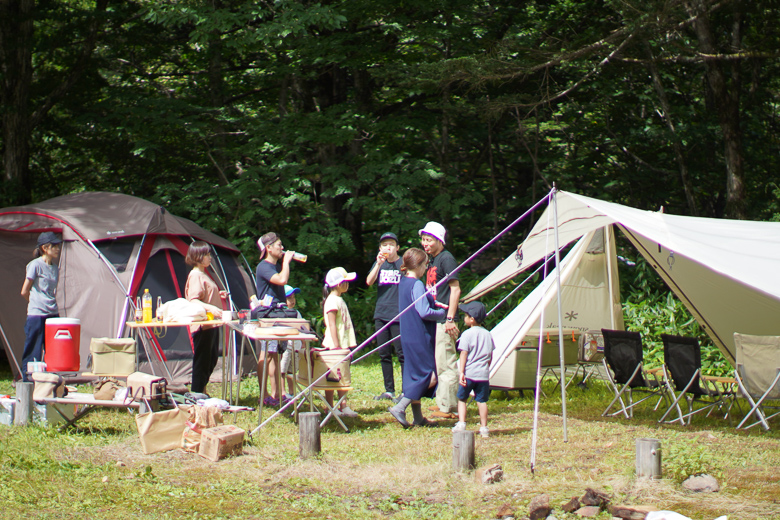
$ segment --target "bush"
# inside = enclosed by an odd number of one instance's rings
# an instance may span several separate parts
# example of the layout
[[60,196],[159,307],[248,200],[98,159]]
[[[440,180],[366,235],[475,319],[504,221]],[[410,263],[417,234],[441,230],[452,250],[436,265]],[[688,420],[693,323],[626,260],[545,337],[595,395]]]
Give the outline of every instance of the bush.
[[709,375],[723,376],[730,375],[732,368],[718,348],[712,342],[698,323],[683,305],[667,287],[652,283],[648,280],[646,271],[650,269],[644,260],[639,260],[636,265],[635,284],[629,287],[623,306],[626,330],[641,332],[645,349],[645,363],[648,368],[660,367],[663,363],[663,346],[660,334],[670,334],[697,338],[701,346],[702,372]]

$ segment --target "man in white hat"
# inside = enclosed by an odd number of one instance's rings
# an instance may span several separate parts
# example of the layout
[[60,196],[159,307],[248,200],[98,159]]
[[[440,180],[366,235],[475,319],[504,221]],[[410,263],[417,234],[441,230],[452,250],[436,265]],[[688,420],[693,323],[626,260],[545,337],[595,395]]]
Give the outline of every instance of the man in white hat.
[[[436,394],[436,403],[439,410],[432,413],[434,417],[454,418],[457,411],[458,367],[458,357],[455,341],[460,333],[455,321],[461,291],[457,273],[450,277],[446,283],[433,290],[432,294],[439,306],[447,309],[446,318],[437,324],[435,354],[438,382]],[[428,222],[424,228],[419,231],[422,246],[430,258],[426,279],[426,285],[429,290],[457,268],[458,263],[450,252],[445,249],[446,231],[442,225],[436,222]]]

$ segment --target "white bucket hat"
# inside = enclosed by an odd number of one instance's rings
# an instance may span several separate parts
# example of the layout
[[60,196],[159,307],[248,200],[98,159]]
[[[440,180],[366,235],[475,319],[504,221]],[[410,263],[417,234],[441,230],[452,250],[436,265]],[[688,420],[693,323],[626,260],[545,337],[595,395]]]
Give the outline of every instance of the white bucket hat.
[[431,221],[427,223],[423,229],[419,230],[418,234],[422,235],[423,233],[428,234],[441,241],[443,244],[447,242],[445,240],[446,232],[445,227],[436,222]]
[[345,281],[352,281],[356,280],[357,276],[356,272],[347,272],[343,267],[339,267],[329,270],[325,279],[327,285],[332,288],[337,286],[341,283]]

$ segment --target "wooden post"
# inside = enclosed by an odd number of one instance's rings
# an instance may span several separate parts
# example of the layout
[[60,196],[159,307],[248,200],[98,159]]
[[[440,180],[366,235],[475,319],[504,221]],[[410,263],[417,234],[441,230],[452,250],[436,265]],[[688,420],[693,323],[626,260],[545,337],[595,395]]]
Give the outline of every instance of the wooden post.
[[300,458],[305,459],[319,454],[321,450],[320,423],[321,414],[318,412],[305,412],[299,414],[299,454]]
[[637,478],[643,478],[660,479],[662,475],[661,466],[661,445],[660,440],[641,438],[636,440],[636,474]]
[[15,407],[14,416],[14,425],[19,426],[23,426],[32,425],[32,418],[34,406],[33,396],[34,386],[34,382],[24,382],[20,381],[16,383],[16,398],[17,402]]
[[457,472],[472,470],[475,466],[475,437],[473,431],[461,431],[453,432],[453,470]]

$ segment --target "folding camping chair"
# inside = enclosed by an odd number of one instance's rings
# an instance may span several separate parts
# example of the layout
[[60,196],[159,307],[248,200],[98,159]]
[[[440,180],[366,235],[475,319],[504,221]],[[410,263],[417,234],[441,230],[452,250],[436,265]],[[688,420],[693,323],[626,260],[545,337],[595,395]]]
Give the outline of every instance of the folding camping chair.
[[[603,361],[608,383],[616,396],[604,411],[601,416],[614,416],[621,413],[628,419],[633,417],[633,407],[655,396],[659,396],[659,400],[654,409],[657,409],[661,401],[665,396],[664,387],[657,380],[649,381],[643,369],[643,355],[641,335],[635,332],[602,329],[604,341],[604,353],[605,357]],[[633,397],[633,390],[648,392],[648,395],[638,401],[634,402]],[[619,402],[621,408],[615,412],[609,413],[613,406]],[[628,406],[623,399],[623,395],[627,392],[628,398]]]
[[[737,381],[720,378],[711,378],[701,374],[701,352],[698,340],[694,338],[663,334],[661,336],[664,347],[663,383],[672,402],[668,409],[658,421],[660,423],[673,423],[679,421],[681,425],[690,424],[692,415],[706,411],[708,416],[717,407],[720,411],[728,402],[725,417],[728,417],[735,398],[735,392],[731,389]],[[684,415],[678,403],[684,398],[688,403],[688,412]],[[697,401],[705,405],[695,410],[693,404]],[[676,417],[666,421],[666,417],[676,411]],[[700,381],[705,383],[705,387],[701,386]],[[720,389],[715,381],[721,385]]]
[[768,420],[780,414],[780,410],[767,417],[765,409],[780,409],[780,405],[767,403],[768,400],[780,400],[780,336],[758,336],[734,333],[734,338],[736,350],[736,363],[735,378],[738,384],[741,396],[748,400],[752,407],[737,427],[739,429],[747,422],[751,415],[755,414],[758,421],[745,427],[747,429],[760,423],[765,430],[770,430]]

